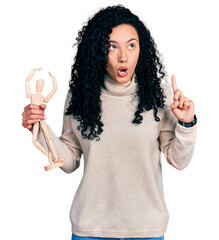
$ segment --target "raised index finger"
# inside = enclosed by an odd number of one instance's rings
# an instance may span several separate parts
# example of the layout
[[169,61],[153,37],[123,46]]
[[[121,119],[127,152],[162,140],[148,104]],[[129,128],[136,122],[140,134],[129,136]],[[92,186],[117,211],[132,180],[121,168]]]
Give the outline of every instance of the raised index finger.
[[173,91],[174,93],[178,88],[176,82],[176,80],[175,75],[172,75],[172,79],[171,77]]

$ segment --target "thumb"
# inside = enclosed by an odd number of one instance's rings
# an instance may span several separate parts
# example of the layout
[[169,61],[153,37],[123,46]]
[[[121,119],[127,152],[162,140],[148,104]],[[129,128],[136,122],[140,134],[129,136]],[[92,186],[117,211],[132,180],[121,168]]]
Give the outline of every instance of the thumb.
[[46,109],[46,105],[45,104],[41,104],[40,107],[43,111],[44,110]]
[[172,110],[173,109],[178,107],[179,102],[178,101],[174,101],[171,105]]

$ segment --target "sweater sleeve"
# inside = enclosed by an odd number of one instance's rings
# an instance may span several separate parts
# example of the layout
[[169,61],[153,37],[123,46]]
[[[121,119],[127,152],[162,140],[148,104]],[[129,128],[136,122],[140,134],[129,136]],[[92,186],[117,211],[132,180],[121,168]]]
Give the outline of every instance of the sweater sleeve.
[[168,163],[179,170],[183,169],[188,165],[192,158],[194,152],[194,148],[196,139],[197,127],[197,123],[193,126],[188,128],[183,126],[178,123],[178,120],[173,113],[170,106],[173,101],[173,94],[171,91],[170,87],[166,86],[164,87],[166,97],[166,103],[167,107],[165,109],[164,115],[160,123],[159,130],[159,136],[160,148],[164,155]]
[[[55,148],[56,153],[58,158],[63,158],[64,164],[64,166],[60,167],[64,172],[69,173],[70,173],[76,170],[80,165],[80,159],[82,154],[82,150],[79,142],[73,131],[72,124],[71,115],[64,115],[63,118],[63,122],[62,133],[60,137],[57,137],[53,132],[50,126],[47,123],[47,126],[50,136]],[[40,128],[38,133],[37,140],[44,148],[48,151],[48,150],[41,128]],[[68,92],[65,103],[64,111],[64,113],[66,109],[70,100],[70,92]]]

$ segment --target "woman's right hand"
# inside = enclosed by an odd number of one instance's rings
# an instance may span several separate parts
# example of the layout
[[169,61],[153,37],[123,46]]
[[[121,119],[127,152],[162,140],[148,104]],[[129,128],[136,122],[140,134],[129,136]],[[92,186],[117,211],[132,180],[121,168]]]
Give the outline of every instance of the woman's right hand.
[[22,126],[25,128],[29,129],[31,132],[33,129],[33,127],[34,123],[39,122],[41,120],[45,120],[46,118],[44,111],[45,111],[46,107],[46,105],[44,104],[39,105],[31,104],[30,104],[25,107],[23,112],[22,114],[23,118],[22,121]]

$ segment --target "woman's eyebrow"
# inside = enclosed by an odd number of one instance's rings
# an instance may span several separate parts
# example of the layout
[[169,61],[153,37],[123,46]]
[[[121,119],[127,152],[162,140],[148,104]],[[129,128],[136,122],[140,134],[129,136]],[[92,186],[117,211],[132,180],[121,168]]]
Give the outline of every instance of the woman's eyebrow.
[[133,40],[136,40],[138,43],[137,39],[133,38],[127,41],[128,42],[129,42]]
[[[128,39],[127,43],[133,40],[136,40],[138,43],[137,39],[133,38],[129,40]],[[108,42],[115,43],[119,43],[117,41],[111,40]]]

